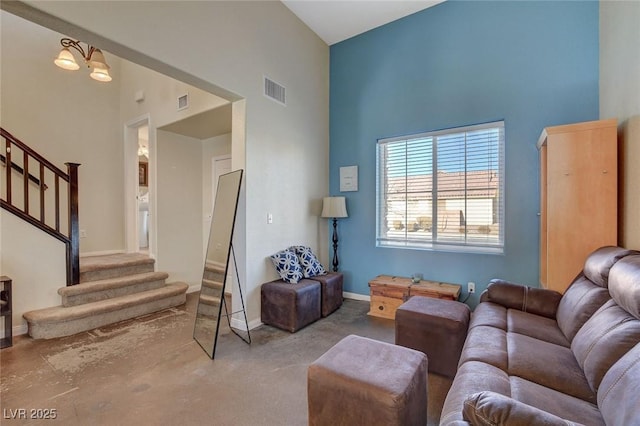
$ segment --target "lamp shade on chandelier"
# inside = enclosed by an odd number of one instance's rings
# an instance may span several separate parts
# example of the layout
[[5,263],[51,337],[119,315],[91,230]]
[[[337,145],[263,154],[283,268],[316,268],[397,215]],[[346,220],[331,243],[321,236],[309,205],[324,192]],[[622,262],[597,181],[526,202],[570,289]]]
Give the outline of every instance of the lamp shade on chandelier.
[[60,42],[63,47],[58,56],[54,61],[57,66],[66,70],[76,71],[80,68],[70,48],[72,48],[79,52],[88,68],[92,68],[90,77],[97,81],[104,82],[110,82],[112,78],[109,73],[110,66],[106,62],[104,55],[101,50],[88,44],[86,53],[80,42],[67,38],[63,38]]

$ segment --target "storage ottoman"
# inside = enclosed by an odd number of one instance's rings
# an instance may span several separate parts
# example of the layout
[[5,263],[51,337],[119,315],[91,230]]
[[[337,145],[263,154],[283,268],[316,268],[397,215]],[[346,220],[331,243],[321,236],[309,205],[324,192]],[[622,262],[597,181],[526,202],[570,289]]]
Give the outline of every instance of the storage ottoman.
[[317,320],[321,317],[321,287],[320,282],[304,279],[295,284],[291,284],[281,280],[277,280],[263,284],[261,288],[261,321],[265,324],[271,325],[288,331],[294,332]]
[[353,335],[344,338],[308,367],[308,403],[309,425],[425,425],[427,420],[427,358],[423,353],[399,346]]
[[309,279],[320,282],[321,288],[321,313],[322,317],[326,317],[340,307],[343,302],[343,274],[339,272],[329,272],[324,275],[315,276]]
[[462,349],[466,338],[470,316],[470,310],[468,306],[460,302],[419,296],[413,296],[397,309],[395,323],[395,344],[418,350],[426,354],[429,359],[429,371],[449,377],[455,376]]

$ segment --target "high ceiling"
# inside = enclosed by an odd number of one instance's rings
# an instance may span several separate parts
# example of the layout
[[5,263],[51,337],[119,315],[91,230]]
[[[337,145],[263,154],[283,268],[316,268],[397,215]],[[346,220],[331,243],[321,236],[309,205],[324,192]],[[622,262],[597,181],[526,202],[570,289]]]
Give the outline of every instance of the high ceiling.
[[440,3],[445,0],[310,0],[281,0],[284,4],[329,45],[334,44],[393,21]]

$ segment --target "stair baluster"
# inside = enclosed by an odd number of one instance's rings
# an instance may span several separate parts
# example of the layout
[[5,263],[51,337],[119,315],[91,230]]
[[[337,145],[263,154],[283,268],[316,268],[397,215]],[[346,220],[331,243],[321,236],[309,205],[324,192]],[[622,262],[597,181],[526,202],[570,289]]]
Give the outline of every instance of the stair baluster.
[[[67,273],[67,286],[78,284],[80,280],[79,255],[79,227],[78,202],[78,163],[67,163],[67,174],[61,170],[3,128],[0,128],[0,134],[5,140],[5,155],[0,155],[0,161],[5,164],[6,185],[4,198],[0,198],[0,207],[10,212],[64,243],[66,247]],[[45,190],[49,189],[45,183],[45,168],[53,174],[55,187],[54,201],[55,205],[55,228],[47,224],[45,220]],[[60,231],[60,178],[68,184],[68,215],[69,225],[67,234]],[[30,214],[29,195],[30,183],[36,184],[39,189],[39,199],[40,203],[39,218]],[[12,179],[13,171],[18,172],[16,176],[22,178],[23,194],[22,209],[16,205],[12,192]],[[12,161],[12,146],[22,150],[22,167]],[[29,172],[29,162],[34,161],[38,164],[39,172],[39,178]]]

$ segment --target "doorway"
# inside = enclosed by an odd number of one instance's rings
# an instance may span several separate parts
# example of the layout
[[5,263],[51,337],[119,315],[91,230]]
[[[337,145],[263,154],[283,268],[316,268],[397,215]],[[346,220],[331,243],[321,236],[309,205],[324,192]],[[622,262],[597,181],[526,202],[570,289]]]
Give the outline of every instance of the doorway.
[[148,253],[149,249],[149,182],[149,147],[148,141],[149,129],[148,125],[143,125],[138,128],[138,227],[138,252]]
[[125,216],[126,244],[127,252],[141,252],[155,258],[156,251],[155,242],[155,172],[155,140],[150,121],[149,114],[130,121],[125,124],[124,150],[125,154]]

